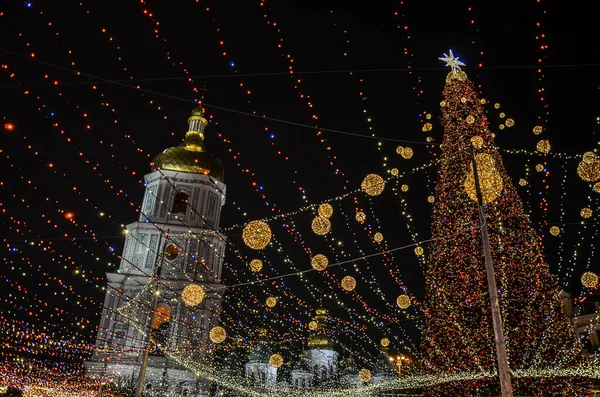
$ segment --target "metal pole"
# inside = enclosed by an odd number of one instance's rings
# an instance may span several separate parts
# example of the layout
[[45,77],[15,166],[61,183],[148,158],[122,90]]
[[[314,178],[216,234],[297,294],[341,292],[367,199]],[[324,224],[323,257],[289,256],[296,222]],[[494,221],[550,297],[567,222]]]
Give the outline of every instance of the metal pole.
[[504,338],[500,306],[493,266],[488,234],[487,223],[484,215],[481,188],[480,190],[478,171],[473,147],[471,145],[471,153],[478,206],[479,217],[481,225],[481,233],[483,244],[490,300],[494,334],[500,382],[502,397],[513,397],[513,393],[506,350],[505,340]]
[[[146,335],[144,339],[146,345],[143,353],[141,366],[140,367],[140,373],[137,380],[135,397],[142,397],[143,393],[144,382],[149,355],[149,346],[151,329],[154,319],[160,293],[160,284],[162,273],[165,256],[165,251],[167,246],[169,230],[167,230],[162,252],[157,273],[156,290],[154,294],[152,308],[150,315],[150,320],[148,324]],[[162,240],[162,233],[160,237]],[[160,240],[159,245],[160,247]]]

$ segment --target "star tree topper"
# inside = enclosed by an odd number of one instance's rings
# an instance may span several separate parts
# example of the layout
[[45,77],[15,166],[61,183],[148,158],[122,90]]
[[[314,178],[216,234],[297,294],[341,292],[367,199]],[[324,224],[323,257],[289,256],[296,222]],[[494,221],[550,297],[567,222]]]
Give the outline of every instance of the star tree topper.
[[459,57],[455,58],[452,52],[452,50],[449,50],[449,54],[448,56],[445,52],[442,57],[438,58],[446,63],[446,66],[450,66],[454,74],[456,71],[461,69],[460,66],[466,66],[463,62],[459,61]]

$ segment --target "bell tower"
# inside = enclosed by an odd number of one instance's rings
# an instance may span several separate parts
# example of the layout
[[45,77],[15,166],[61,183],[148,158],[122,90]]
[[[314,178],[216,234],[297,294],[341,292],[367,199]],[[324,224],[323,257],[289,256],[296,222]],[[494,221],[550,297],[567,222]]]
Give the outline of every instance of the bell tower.
[[[218,231],[221,208],[225,204],[226,188],[222,163],[208,152],[204,145],[204,130],[208,123],[200,106],[193,110],[188,120],[189,127],[182,144],[165,150],[154,158],[151,172],[145,176],[145,191],[139,219],[126,227],[126,234],[121,263],[117,273],[107,273],[108,284],[94,352],[86,367],[89,375],[106,383],[134,385],[140,374],[142,352],[146,349],[150,351],[144,379],[144,395],[208,396],[208,385],[172,358],[177,354],[191,349],[210,350],[209,330],[217,325],[223,291],[220,281],[226,242],[226,237]],[[199,285],[203,296],[198,305],[182,300],[182,291],[190,284]],[[152,294],[156,292],[156,279],[160,268],[160,293],[153,317],[149,308]]]

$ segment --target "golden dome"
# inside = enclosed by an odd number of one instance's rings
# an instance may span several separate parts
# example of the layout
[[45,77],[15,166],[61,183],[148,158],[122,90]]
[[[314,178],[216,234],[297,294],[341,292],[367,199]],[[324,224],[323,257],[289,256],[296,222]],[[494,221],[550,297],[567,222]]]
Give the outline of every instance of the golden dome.
[[322,307],[318,307],[316,310],[316,315],[314,318],[318,325],[316,330],[312,332],[308,339],[308,344],[309,348],[314,349],[334,349],[334,343],[328,336],[325,332],[326,326],[327,321],[329,317],[326,309]]
[[222,163],[219,159],[211,155],[204,146],[204,129],[208,123],[204,116],[203,108],[199,106],[192,111],[189,121],[189,130],[186,134],[184,141],[181,145],[169,148],[156,156],[153,161],[153,168],[158,169],[209,175],[222,182],[224,181],[224,171]]

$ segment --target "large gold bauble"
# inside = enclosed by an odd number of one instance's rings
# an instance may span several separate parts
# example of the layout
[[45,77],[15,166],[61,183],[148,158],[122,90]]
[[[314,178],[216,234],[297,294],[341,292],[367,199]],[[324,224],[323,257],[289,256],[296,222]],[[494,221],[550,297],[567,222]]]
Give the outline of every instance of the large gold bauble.
[[370,370],[364,368],[360,370],[358,374],[358,377],[361,382],[367,383],[371,381],[372,375]]
[[264,249],[270,242],[272,235],[271,230],[268,224],[262,221],[256,220],[248,223],[244,228],[242,233],[242,237],[245,244],[249,247],[256,250]]
[[432,124],[428,122],[423,125],[422,130],[424,132],[428,132],[432,130]]
[[420,246],[416,246],[418,247],[415,247],[414,251],[417,256],[419,256],[423,255],[424,251],[424,249]]
[[333,208],[330,204],[326,203],[322,203],[318,208],[318,215],[325,218],[330,218],[333,214]]
[[511,118],[507,118],[509,119],[506,119],[505,124],[509,128],[514,126],[515,125],[515,121]]
[[589,289],[595,288],[598,286],[598,282],[599,280],[598,275],[592,272],[587,272],[582,275],[581,280],[582,284],[587,288],[591,288]]
[[276,368],[280,368],[283,364],[283,357],[279,354],[273,354],[269,359],[269,365],[272,367]]
[[331,229],[331,222],[326,218],[319,215],[313,219],[312,224],[311,224],[313,232],[318,235],[324,235],[328,233]]
[[474,123],[475,119],[472,115],[470,115],[466,117],[466,121],[469,125],[470,124]]
[[184,303],[188,306],[193,307],[197,306],[201,303],[205,296],[205,292],[201,286],[197,284],[189,284],[182,290],[181,297]]
[[558,236],[560,233],[560,228],[557,226],[552,226],[550,229],[550,234],[554,236]]
[[318,326],[318,324],[317,322],[313,320],[308,323],[308,326],[309,330],[313,331],[317,330]]
[[257,273],[255,272],[260,272],[263,266],[263,262],[259,259],[254,259],[250,262],[249,266],[251,271]]
[[519,185],[522,186],[526,186],[527,184],[527,180],[522,178],[520,179],[519,180]]
[[341,285],[344,290],[347,291],[351,291],[355,289],[357,284],[357,283],[354,277],[350,276],[345,276],[341,281]]
[[381,339],[380,343],[382,347],[388,347],[390,343],[390,342],[389,338],[385,337]]
[[594,184],[592,189],[593,189],[594,192],[599,193],[600,193],[600,182]]
[[378,232],[374,234],[373,238],[375,242],[380,243],[383,241],[383,234],[380,232]]
[[579,163],[577,168],[577,172],[579,176],[583,181],[590,182],[594,182],[600,180],[600,161],[595,158],[592,159],[583,157],[585,158]]
[[403,294],[398,296],[396,302],[399,308],[400,307],[402,309],[406,309],[411,305],[411,301],[409,296],[405,294]]
[[542,133],[543,131],[543,127],[541,126],[535,126],[533,129],[533,133],[536,135],[538,135]]
[[409,190],[409,186],[407,184],[403,184],[401,187],[401,191],[403,192],[407,192]]
[[480,136],[473,136],[471,139],[471,144],[476,148],[480,148],[483,146],[484,142],[483,138]]
[[427,197],[427,201],[430,203],[433,203],[435,201],[435,197],[432,195],[431,195]]
[[537,164],[535,168],[537,172],[542,172],[544,170],[544,166],[541,164]]
[[583,157],[583,160],[581,160],[585,163],[593,163],[597,158],[596,154],[594,152],[588,151],[590,152],[585,152],[582,157]]
[[221,343],[225,340],[227,336],[227,332],[224,328],[220,326],[215,326],[217,327],[212,328],[209,333],[209,336],[212,342],[217,344]]
[[537,151],[544,154],[548,154],[550,152],[551,148],[551,146],[549,140],[543,139],[545,140],[540,140],[536,145],[536,147]]
[[370,174],[366,176],[361,184],[361,188],[367,195],[374,196],[380,195],[383,191],[385,187],[385,183],[384,179],[380,176],[376,174]]
[[356,213],[355,218],[359,223],[363,223],[366,219],[366,214],[364,212],[360,211]]
[[311,260],[311,264],[314,269],[318,271],[322,271],[325,270],[328,265],[328,259],[325,255],[321,254],[316,254]]
[[583,208],[580,213],[581,217],[586,219],[591,217],[593,213],[591,209],[589,208]]
[[277,303],[277,299],[274,297],[268,297],[266,300],[266,305],[270,308],[275,307]]
[[177,245],[175,244],[171,244],[166,247],[164,251],[164,255],[167,260],[173,260],[177,258],[179,254],[179,249]]
[[413,154],[413,149],[409,147],[405,147],[401,155],[404,159],[408,159],[412,158]]
[[392,168],[390,171],[391,175],[393,176],[397,176],[399,175],[399,171],[398,168]]

